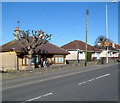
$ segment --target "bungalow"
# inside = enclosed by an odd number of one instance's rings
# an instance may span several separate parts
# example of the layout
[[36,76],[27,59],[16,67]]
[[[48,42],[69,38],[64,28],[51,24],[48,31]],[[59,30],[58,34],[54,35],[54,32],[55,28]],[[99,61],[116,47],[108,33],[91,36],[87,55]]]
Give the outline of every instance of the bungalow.
[[[0,55],[2,58],[2,62],[0,62],[0,70],[26,70],[28,66],[28,59],[27,55],[28,55],[23,49],[21,45],[20,45],[18,40],[14,40],[12,41],[11,41],[1,46]],[[33,56],[32,57],[32,63],[33,65],[36,59],[36,63],[40,66],[40,64],[44,61],[48,61],[53,64],[55,65],[58,64],[65,64],[66,56],[67,55],[69,54],[68,51],[65,50],[57,46],[50,43],[47,43],[45,44],[40,47],[38,46],[35,50],[35,52]]]
[[[111,59],[117,59],[119,56],[120,50],[120,46],[116,44],[114,42],[110,43],[110,44],[108,48],[108,58]],[[100,57],[103,58],[101,57],[105,58],[106,56],[106,47],[102,46],[101,42],[100,44],[99,42],[98,44],[93,47],[95,47],[101,50]]]
[[[85,60],[85,51],[86,43],[83,42],[78,40],[75,40],[71,42],[60,47],[68,51],[70,54],[66,56],[66,60],[70,61],[70,60],[74,61],[79,60],[77,61],[81,60]],[[87,45],[87,51],[92,53],[92,58],[94,58],[99,59],[99,55],[101,51],[98,49],[90,45]]]

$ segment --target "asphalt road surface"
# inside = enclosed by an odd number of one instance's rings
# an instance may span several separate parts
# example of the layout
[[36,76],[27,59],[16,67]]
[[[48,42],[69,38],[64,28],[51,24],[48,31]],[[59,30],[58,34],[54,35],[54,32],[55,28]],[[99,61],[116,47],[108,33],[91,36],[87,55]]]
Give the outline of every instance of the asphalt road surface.
[[2,93],[3,97],[2,96],[3,101],[24,101],[24,103],[26,102],[26,103],[30,101],[118,101],[118,76],[119,68],[118,70],[119,65],[114,65],[112,66],[102,67],[102,69],[98,69],[90,71],[82,72],[69,73],[62,76],[56,76],[50,79],[40,80],[40,82],[38,78],[37,82],[31,81],[33,82],[24,85],[16,86],[9,88],[7,88],[3,89]]

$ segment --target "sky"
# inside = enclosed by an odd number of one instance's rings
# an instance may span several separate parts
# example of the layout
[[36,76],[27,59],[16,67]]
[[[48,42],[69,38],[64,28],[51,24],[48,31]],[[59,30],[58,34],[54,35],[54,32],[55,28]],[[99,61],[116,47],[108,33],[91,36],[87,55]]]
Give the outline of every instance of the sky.
[[[84,42],[85,42],[86,30],[86,9],[90,10],[89,11],[88,20],[88,44],[93,45],[94,45],[95,41],[96,41],[97,37],[101,35],[106,36],[106,8],[105,9],[106,2],[3,2],[2,5],[2,44],[4,44],[14,39],[13,32],[18,25],[16,21],[20,21],[20,29],[23,30],[43,30],[45,33],[52,34],[52,38],[50,42],[58,46],[61,46],[70,42],[74,40],[80,40]],[[118,44],[118,3],[113,4],[109,2],[108,5],[108,29],[108,37],[113,41]]]

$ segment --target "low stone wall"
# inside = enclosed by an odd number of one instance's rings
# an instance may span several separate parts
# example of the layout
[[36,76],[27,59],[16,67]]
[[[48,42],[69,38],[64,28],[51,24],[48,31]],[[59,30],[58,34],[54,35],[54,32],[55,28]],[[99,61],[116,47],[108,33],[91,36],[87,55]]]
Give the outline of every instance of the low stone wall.
[[[32,66],[32,69],[29,69],[28,66],[24,66],[23,65],[24,69],[20,69],[19,71],[24,71],[22,72],[27,71],[36,71],[36,70],[40,71],[49,70],[53,70],[66,69],[71,69],[79,67],[84,67],[85,65],[85,61],[83,61],[79,63],[75,62],[77,63],[66,64],[62,64],[58,65],[59,64],[56,65],[54,64],[48,67],[43,68],[45,67],[35,68]],[[87,66],[94,65],[98,64],[96,63],[98,62],[87,62]],[[5,73],[8,72],[16,72],[16,70],[11,71],[13,70],[8,70],[10,71],[5,71]]]
[[[80,68],[84,67],[84,63],[75,63],[77,64],[73,64],[61,65],[53,65],[49,67],[43,68],[44,67],[40,68],[39,68],[28,70],[29,69],[22,71],[11,71],[3,73],[2,74],[2,80],[6,80],[19,77],[23,77],[32,75],[41,74],[49,72],[57,71],[62,70],[67,70],[71,69]],[[96,63],[94,62],[89,62],[87,63],[88,67],[90,65],[96,65]]]

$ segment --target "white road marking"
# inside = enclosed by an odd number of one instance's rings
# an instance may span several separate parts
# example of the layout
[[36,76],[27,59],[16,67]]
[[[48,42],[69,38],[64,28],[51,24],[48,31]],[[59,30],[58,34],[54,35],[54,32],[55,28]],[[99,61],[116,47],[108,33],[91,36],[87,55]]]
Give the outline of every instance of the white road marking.
[[80,85],[84,83],[82,83],[77,84]]
[[53,93],[49,93],[42,96],[44,96],[44,97],[52,94]]
[[39,96],[28,100],[25,102],[33,101],[37,99],[41,99],[39,98],[47,96],[52,95],[52,93],[49,93],[41,96]]
[[31,101],[41,98],[43,96],[39,96],[28,100],[26,101]]
[[86,83],[86,81],[82,82],[77,85],[80,85]]
[[85,81],[81,83],[86,83],[86,81]]
[[96,79],[91,79],[87,81],[89,81],[89,82],[94,80]]
[[99,79],[106,76],[110,75],[111,74],[107,74],[100,76],[95,78],[95,79]]
[[84,84],[92,81],[98,79],[111,75],[109,73],[104,75],[103,75],[89,80],[81,82],[82,83],[78,83],[78,85]]

